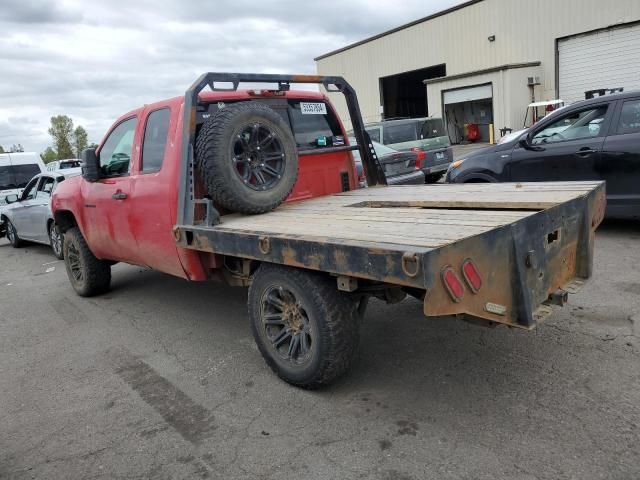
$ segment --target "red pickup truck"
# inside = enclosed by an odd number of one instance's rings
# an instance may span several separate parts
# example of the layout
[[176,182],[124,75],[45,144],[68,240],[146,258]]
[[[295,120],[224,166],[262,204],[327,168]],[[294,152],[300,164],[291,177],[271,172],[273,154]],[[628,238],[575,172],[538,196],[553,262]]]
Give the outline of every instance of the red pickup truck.
[[[604,214],[604,184],[597,183],[386,186],[384,173],[366,134],[354,90],[340,77],[210,73],[202,75],[183,96],[143,106],[118,118],[97,149],[83,152],[83,175],[60,184],[51,201],[55,220],[64,237],[65,262],[70,282],[80,296],[93,296],[109,289],[112,265],[117,261],[145,266],[192,281],[222,280],[231,285],[249,286],[248,303],[253,335],[266,361],[283,380],[309,389],[328,383],[348,369],[358,344],[360,320],[371,296],[393,303],[411,295],[423,301],[425,316],[449,315],[486,323],[531,329],[551,312],[550,304],[561,305],[591,275],[594,233]],[[290,90],[290,83],[322,84],[326,90],[343,93],[358,146],[349,146],[343,125],[327,96],[320,92]],[[369,188],[358,190],[352,151],[358,148]],[[240,82],[271,83],[275,88],[238,90]]]

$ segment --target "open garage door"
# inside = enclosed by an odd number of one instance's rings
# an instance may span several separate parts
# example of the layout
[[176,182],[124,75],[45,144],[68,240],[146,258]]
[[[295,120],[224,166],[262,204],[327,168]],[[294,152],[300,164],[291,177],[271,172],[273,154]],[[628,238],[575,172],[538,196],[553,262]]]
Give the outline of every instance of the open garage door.
[[605,89],[623,87],[625,91],[640,89],[640,75],[638,75],[638,65],[640,65],[640,23],[628,26],[618,26],[594,32],[573,36],[558,40],[558,83],[559,97],[568,103],[585,99],[585,91],[597,89]]
[[423,81],[429,79],[446,76],[446,68],[444,64],[380,78],[381,105],[384,107],[382,113],[384,119],[400,118],[419,118],[428,116],[427,97],[426,88]]
[[452,143],[457,144],[468,141],[472,142],[487,143],[491,141],[493,124],[493,91],[491,83],[450,90],[443,91],[443,100],[447,132]]

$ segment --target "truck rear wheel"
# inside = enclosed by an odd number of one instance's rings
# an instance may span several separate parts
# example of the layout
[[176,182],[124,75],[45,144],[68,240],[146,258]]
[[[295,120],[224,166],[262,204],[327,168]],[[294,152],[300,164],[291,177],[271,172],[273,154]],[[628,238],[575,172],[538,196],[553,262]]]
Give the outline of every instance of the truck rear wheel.
[[71,284],[78,295],[86,297],[92,296],[103,293],[109,289],[111,278],[111,273],[110,264],[106,261],[100,260],[95,257],[89,248],[79,228],[75,227],[68,230],[65,234],[63,249],[65,263],[67,274]]
[[248,300],[252,331],[259,349],[267,363],[280,378],[294,385],[311,389],[328,384],[347,371],[355,356],[359,339],[359,326],[357,304],[348,294],[338,291],[335,281],[322,275],[298,269],[268,264],[263,264],[254,275],[253,281],[249,289]]

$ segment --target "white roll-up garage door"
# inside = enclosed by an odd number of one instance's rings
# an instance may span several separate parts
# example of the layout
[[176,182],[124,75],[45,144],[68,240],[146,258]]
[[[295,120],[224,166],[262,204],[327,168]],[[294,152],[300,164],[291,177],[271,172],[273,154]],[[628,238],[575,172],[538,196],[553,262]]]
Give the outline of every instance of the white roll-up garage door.
[[640,58],[640,23],[631,26],[615,27],[608,29],[558,40],[559,97],[565,101],[571,103],[585,98],[584,92],[590,90],[623,87],[625,91],[640,89],[640,76],[639,72]]
[[444,103],[445,105],[449,104],[492,98],[492,87],[491,83],[486,85],[483,85],[446,91],[444,93]]

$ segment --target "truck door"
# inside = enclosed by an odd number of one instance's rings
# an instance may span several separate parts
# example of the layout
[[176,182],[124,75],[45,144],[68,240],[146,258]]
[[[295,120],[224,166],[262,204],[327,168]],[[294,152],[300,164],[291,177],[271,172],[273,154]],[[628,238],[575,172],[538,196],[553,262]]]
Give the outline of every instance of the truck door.
[[95,182],[84,182],[85,195],[84,214],[86,231],[84,233],[93,252],[98,258],[137,263],[137,247],[130,218],[130,206],[131,184],[130,167],[133,157],[140,149],[134,147],[138,138],[136,134],[137,118],[135,116],[124,120],[115,126],[111,131],[97,153],[100,161],[101,179]]
[[549,181],[594,180],[599,178],[594,166],[599,160],[612,109],[606,102],[560,115],[535,129],[532,139],[533,149],[526,149],[518,144],[513,151],[510,166],[510,180],[515,181]]
[[601,179],[606,180],[607,210],[612,216],[628,217],[633,216],[640,216],[640,97],[621,100],[615,121],[604,143],[602,157],[600,161],[595,165]]
[[142,150],[138,162],[134,165],[132,174],[133,190],[129,200],[130,216],[139,250],[138,263],[166,273],[178,276],[184,276],[172,230],[173,225],[172,214],[177,203],[177,195],[176,173],[179,166],[176,162],[171,163],[168,158],[174,158],[180,146],[180,142],[171,142],[167,140],[175,134],[178,115],[171,115],[171,108],[179,108],[175,106],[151,109],[148,114],[141,117],[141,122],[145,125],[141,128]]

